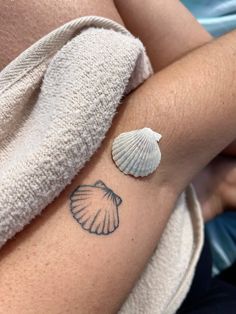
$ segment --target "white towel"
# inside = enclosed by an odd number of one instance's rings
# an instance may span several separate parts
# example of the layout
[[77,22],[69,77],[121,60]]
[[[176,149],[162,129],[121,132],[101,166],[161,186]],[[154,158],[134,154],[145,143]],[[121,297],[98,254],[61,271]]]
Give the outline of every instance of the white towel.
[[[71,181],[98,148],[111,124],[118,105],[122,97],[141,83],[153,73],[142,43],[121,26],[107,19],[96,17],[85,17],[70,22],[55,30],[28,49],[4,69],[0,74],[0,224],[0,246],[19,231],[46,207]],[[174,313],[186,294],[192,278],[202,243],[202,224],[199,205],[192,187],[189,187],[181,196],[155,253],[147,268],[122,308],[120,313]]]

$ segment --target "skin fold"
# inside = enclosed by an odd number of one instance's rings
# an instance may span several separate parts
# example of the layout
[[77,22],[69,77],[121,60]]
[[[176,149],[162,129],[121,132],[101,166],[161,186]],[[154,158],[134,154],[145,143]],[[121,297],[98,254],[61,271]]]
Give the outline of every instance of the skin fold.
[[[112,1],[59,1],[55,5],[54,1],[30,2],[21,0],[16,3],[0,2],[0,8],[4,7],[0,14],[4,18],[0,40],[4,43],[1,56],[1,68],[33,42],[55,27],[76,16],[96,14],[110,18],[120,22],[122,18],[129,28],[144,41],[155,69],[160,71],[124,100],[124,106],[120,107],[111,129],[101,147],[86,166],[56,200],[46,208],[41,216],[36,219],[2,249],[0,260],[0,313],[18,314],[39,313],[116,313],[140,275],[157,244],[175,205],[178,196],[184,189],[214,157],[233,141],[236,130],[235,86],[236,50],[234,43],[236,36],[234,32],[215,41],[208,35],[178,1],[157,1],[159,8],[156,12],[158,16],[154,18],[154,1],[146,1],[145,11],[137,4],[135,10],[137,21],[133,17],[128,21],[125,10],[117,5],[120,15]],[[70,214],[69,196],[79,185],[94,184],[97,180],[101,180],[123,199],[120,208],[120,225],[112,235],[100,237],[88,233],[82,229]],[[110,157],[112,141],[121,132],[148,126],[161,133],[163,137],[160,145],[163,157],[160,167],[153,175],[143,179],[135,179],[129,176],[124,176],[114,165]],[[173,25],[168,29],[169,17],[174,15],[178,32]],[[185,39],[188,44],[179,46],[177,41],[184,42],[183,29],[188,29]],[[17,14],[25,10],[25,21]],[[11,24],[11,13],[19,19]],[[147,29],[140,29],[140,18]],[[130,8],[134,8],[135,2],[130,0]],[[14,35],[23,40],[14,40]],[[152,26],[147,21],[151,18]]]

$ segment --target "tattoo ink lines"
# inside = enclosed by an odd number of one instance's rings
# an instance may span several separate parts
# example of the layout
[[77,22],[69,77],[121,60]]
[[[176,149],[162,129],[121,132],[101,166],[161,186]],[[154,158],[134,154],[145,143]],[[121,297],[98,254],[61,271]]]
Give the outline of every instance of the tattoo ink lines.
[[107,235],[113,232],[118,228],[119,224],[119,219],[118,206],[122,203],[122,199],[117,195],[110,189],[100,180],[92,185],[79,185],[72,193],[70,197],[70,210],[72,214],[74,219],[80,224],[82,228],[86,230],[90,233],[93,233],[99,235]]

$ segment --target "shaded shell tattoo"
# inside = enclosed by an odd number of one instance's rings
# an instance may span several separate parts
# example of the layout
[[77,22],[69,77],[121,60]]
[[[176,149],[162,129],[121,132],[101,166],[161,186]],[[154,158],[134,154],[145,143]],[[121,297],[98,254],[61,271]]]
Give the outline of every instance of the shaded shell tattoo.
[[100,180],[93,185],[81,185],[71,194],[70,199],[70,209],[74,219],[81,225],[81,227],[91,233],[99,235],[107,235],[115,231],[119,225],[119,221],[118,206],[122,203],[122,199],[117,195]]

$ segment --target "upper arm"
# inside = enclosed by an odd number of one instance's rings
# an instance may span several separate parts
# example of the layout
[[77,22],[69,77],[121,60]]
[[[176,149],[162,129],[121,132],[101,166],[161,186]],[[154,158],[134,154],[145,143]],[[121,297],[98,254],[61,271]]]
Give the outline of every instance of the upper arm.
[[[141,127],[140,120],[135,118],[139,115],[139,108],[136,106],[124,114],[121,112],[101,148],[83,170],[76,177],[70,186],[27,227],[12,240],[8,242],[1,251],[0,266],[0,310],[4,313],[36,313],[57,313],[61,312],[78,313],[94,313],[115,312],[125,298],[137,279],[156,245],[172,209],[174,197],[174,193],[170,196],[158,177],[154,175],[141,181],[125,175],[118,170],[111,159],[111,143],[113,138],[121,132],[126,130]],[[80,224],[72,217],[71,210],[70,195],[80,185],[93,185],[97,180],[101,180],[116,194],[123,200],[118,208],[119,224],[114,232],[107,235],[97,235],[84,230]],[[108,8],[99,3],[99,9],[93,11],[86,7],[85,1],[81,1],[80,15],[91,13],[102,15],[115,19],[118,15],[111,0]],[[25,45],[29,43],[30,34],[26,32],[26,41],[22,41]],[[45,6],[46,14],[53,12]],[[90,201],[96,202],[96,197]],[[97,206],[102,205],[97,201]]]
[[[77,176],[70,186],[27,228],[1,250],[0,273],[1,283],[0,287],[1,309],[9,313],[33,313],[36,307],[39,313],[77,312],[88,313],[116,312],[139,276],[158,242],[176,201],[178,195],[200,169],[235,136],[235,105],[234,96],[227,91],[232,88],[235,64],[233,43],[234,35],[229,35],[217,42],[200,49],[155,75],[129,96],[120,108],[119,113],[101,148],[83,170]],[[111,142],[121,132],[149,126],[163,135],[160,145],[163,157],[160,166],[154,174],[142,179],[136,179],[120,172],[111,160]],[[101,180],[116,194],[122,199],[122,203],[118,206],[119,226],[115,231],[107,235],[97,235],[84,230],[70,214],[70,195],[79,185],[93,185],[97,180]],[[222,68],[221,58],[226,52],[227,57]],[[96,197],[90,201],[101,206]],[[222,106],[222,96],[227,106]],[[203,61],[210,55],[208,62]]]
[[212,37],[207,32],[187,9],[179,0],[146,0],[145,4],[141,1],[131,0],[127,1],[119,0],[114,1],[121,16],[126,26],[133,34],[141,39],[145,46],[155,71],[162,69],[188,52],[210,41]]
[[[36,308],[38,313],[109,313],[116,312],[139,276],[156,245],[173,207],[174,199],[174,194],[168,193],[167,189],[159,183],[158,176],[154,175],[142,180],[127,176],[120,172],[113,163],[110,154],[114,126],[100,150],[96,153],[88,164],[76,177],[70,186],[50,205],[44,210],[43,214],[32,222],[28,227],[5,246],[1,252],[0,271],[1,284],[0,289],[1,309],[11,313],[35,313]],[[106,235],[98,235],[83,229],[81,225],[72,217],[71,210],[70,195],[80,185],[93,185],[98,180],[101,180],[115,193],[122,199],[122,203],[118,206],[119,224],[115,231]],[[87,202],[99,208],[105,205],[94,195],[89,194]],[[124,125],[121,119],[119,125]]]

